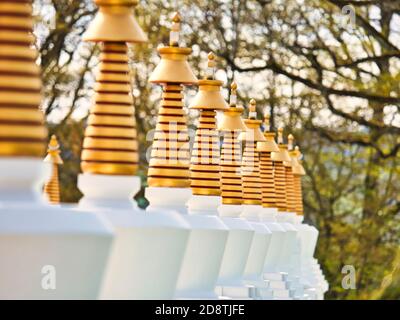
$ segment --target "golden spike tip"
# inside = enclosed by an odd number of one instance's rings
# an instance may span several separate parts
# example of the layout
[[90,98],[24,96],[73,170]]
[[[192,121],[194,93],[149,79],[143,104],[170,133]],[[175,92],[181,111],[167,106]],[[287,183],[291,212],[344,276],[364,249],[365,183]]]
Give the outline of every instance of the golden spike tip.
[[265,111],[264,118],[265,131],[270,131],[271,127],[270,129],[270,115],[267,111],[266,113]]
[[232,82],[231,87],[230,105],[231,106],[236,106],[237,102],[237,84],[234,82]]
[[179,13],[177,11],[172,18],[172,23],[170,35],[170,46],[174,47],[178,47],[179,45],[179,35],[181,28],[181,17]]
[[255,119],[257,118],[256,109],[256,101],[255,99],[251,99],[250,101],[249,110],[249,114],[248,118],[251,119]]
[[210,79],[208,80],[214,79],[215,75],[215,69],[216,65],[215,56],[211,51],[208,55],[207,69],[206,74],[206,79]]
[[283,144],[284,143],[283,138],[283,130],[285,130],[281,127],[279,128],[278,129],[278,142],[279,144]]
[[179,12],[175,12],[172,18],[172,22],[176,23],[180,23],[182,20]]

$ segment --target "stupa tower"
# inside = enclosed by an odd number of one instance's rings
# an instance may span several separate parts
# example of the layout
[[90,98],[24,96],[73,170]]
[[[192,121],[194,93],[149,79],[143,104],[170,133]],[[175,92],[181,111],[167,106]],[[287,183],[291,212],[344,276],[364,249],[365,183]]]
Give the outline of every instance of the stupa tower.
[[59,144],[55,135],[52,135],[48,148],[48,154],[44,161],[51,164],[52,168],[52,171],[50,179],[44,186],[44,192],[47,196],[50,203],[53,204],[60,204],[60,193],[58,167],[59,165],[63,164],[62,158],[60,156],[60,148]]
[[146,37],[136,21],[132,13],[133,8],[137,5],[138,1],[134,0],[94,0],[99,7],[99,11],[84,36],[84,40],[101,43],[100,65],[96,78],[94,102],[91,108],[83,144],[81,168],[84,173],[110,175],[135,175],[138,167],[138,151],[135,113],[131,88],[130,72],[127,43],[138,43],[147,41]]
[[276,199],[276,204],[279,212],[285,212],[288,210],[288,206],[286,197],[286,175],[284,162],[289,162],[290,158],[287,151],[287,145],[284,144],[283,137],[283,128],[278,128],[278,144],[279,152],[272,152],[272,159],[274,162],[274,179]]
[[193,49],[179,46],[179,37],[181,18],[179,14],[175,13],[172,19],[172,27],[170,35],[170,42],[169,46],[159,48],[158,51],[161,56],[161,61],[155,69],[152,74],[149,81],[163,86],[163,92],[161,105],[159,110],[149,166],[148,175],[148,183],[150,187],[159,187],[186,188],[190,187],[190,174],[189,169],[190,159],[189,140],[186,114],[184,108],[182,89],[183,91],[183,85],[189,85],[196,84],[197,80],[187,62],[187,58],[191,53]]
[[246,132],[243,132],[240,137],[244,144],[245,145],[242,159],[242,175],[243,197],[243,205],[262,205],[262,187],[260,173],[260,156],[257,150],[257,142],[265,142],[265,138],[260,130],[261,120],[257,120],[256,105],[256,100],[251,99],[249,107],[249,112],[248,119],[244,120],[244,122],[247,128]]
[[42,85],[40,77],[40,69],[36,62],[38,53],[34,46],[35,39],[32,34],[33,24],[31,0],[20,1],[2,0],[0,4],[0,128],[0,157],[28,157],[41,158],[45,151],[45,142],[47,138],[47,132],[44,125],[43,115],[38,108],[41,103],[42,95]]
[[294,150],[289,149],[290,154],[293,160],[294,191],[295,197],[296,208],[296,212],[299,216],[304,214],[302,190],[302,185],[301,180],[302,178],[306,173],[300,161],[302,155],[298,146],[296,146]]
[[[293,166],[292,158],[291,158],[289,153],[288,153],[290,161],[284,162],[285,169],[286,187],[286,191],[287,211],[290,212],[296,212],[296,208],[295,189],[294,185]],[[292,150],[293,148],[293,142],[294,138],[292,134],[288,134],[288,145],[286,146],[286,150]]]
[[239,139],[239,134],[247,129],[241,118],[241,115],[244,111],[243,107],[237,105],[237,87],[236,83],[232,83],[231,90],[230,105],[228,109],[224,111],[224,117],[219,125],[219,129],[223,134],[223,141],[221,155],[221,183],[222,193],[221,191],[223,205],[241,205],[243,202],[242,179],[241,168],[241,143]]
[[264,118],[265,131],[264,133],[265,141],[257,143],[257,150],[260,154],[260,173],[262,188],[262,206],[265,208],[277,208],[277,202],[275,185],[274,174],[274,166],[273,161],[271,157],[273,152],[279,152],[279,149],[275,141],[275,133],[270,131],[270,117],[266,114]]
[[200,114],[199,119],[199,124],[197,129],[192,153],[190,169],[191,186],[193,195],[221,196],[220,153],[219,136],[216,123],[216,110],[222,111],[228,108],[228,105],[221,94],[222,81],[215,80],[215,57],[213,53],[209,53],[208,58],[207,72],[204,79],[199,81],[199,91],[190,108],[199,110]]

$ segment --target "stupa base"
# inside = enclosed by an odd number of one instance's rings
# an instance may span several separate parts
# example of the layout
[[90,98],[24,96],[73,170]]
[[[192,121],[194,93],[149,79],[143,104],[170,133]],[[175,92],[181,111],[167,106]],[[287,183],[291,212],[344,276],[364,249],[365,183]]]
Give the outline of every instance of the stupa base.
[[[185,220],[189,225],[191,230],[185,255],[179,277],[175,298],[180,299],[216,299],[217,297],[214,292],[215,285],[217,281],[220,268],[228,236],[229,231],[227,227],[217,215],[193,214],[183,216]],[[206,203],[205,212],[210,203],[217,203],[219,199],[213,199],[207,200],[208,196],[196,196],[198,197],[202,197],[201,202]],[[202,211],[200,207],[196,206],[197,212]],[[188,210],[192,213],[194,211]]]
[[146,210],[147,211],[159,211],[172,210],[177,212],[181,214],[187,214],[188,210],[186,205],[192,195],[192,192],[190,188],[181,188],[159,187],[147,187],[145,191],[145,195],[149,202],[150,203]]
[[[166,210],[162,211],[153,211],[149,213],[139,209],[132,201],[133,195],[140,189],[140,178],[131,176],[115,176],[86,174],[79,176],[78,184],[85,196],[81,201],[79,207],[84,210],[100,212],[101,216],[109,221],[115,229],[116,235],[101,293],[101,299],[173,299],[180,269],[184,255],[189,234],[189,227],[181,216],[174,212]],[[113,191],[114,187],[118,191]]]
[[215,292],[219,297],[223,299],[242,300],[253,300],[257,299],[257,295],[256,288],[255,286],[243,284],[244,285],[234,285],[218,286],[215,288]]
[[272,299],[275,300],[292,300],[292,298],[288,289],[284,278],[284,274],[277,272],[269,272],[263,274],[263,278],[268,281],[268,286],[270,287],[268,288],[272,290]]
[[48,166],[40,159],[8,158],[0,160],[0,207],[0,254],[1,258],[0,269],[0,299],[57,299],[97,299],[98,297],[113,238],[113,233],[109,225],[105,223],[95,214],[69,211],[61,208],[42,204],[38,185],[48,170]]
[[[220,218],[228,228],[229,231],[221,266],[219,273],[217,285],[219,287],[243,287],[243,277],[251,246],[255,231],[253,227],[244,219],[230,216],[225,216]],[[220,215],[221,213],[221,208],[224,213],[231,215],[234,211],[239,215],[241,211],[241,206],[229,205],[223,205],[219,207]]]

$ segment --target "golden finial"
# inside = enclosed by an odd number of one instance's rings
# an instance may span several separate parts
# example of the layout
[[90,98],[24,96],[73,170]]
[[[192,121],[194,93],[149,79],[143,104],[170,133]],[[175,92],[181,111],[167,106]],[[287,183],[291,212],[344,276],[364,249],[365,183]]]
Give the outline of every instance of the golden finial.
[[270,119],[270,115],[269,112],[266,111],[264,114],[264,120],[265,132],[267,132],[271,131]]
[[212,73],[215,66],[214,56],[211,52],[208,56],[208,64],[207,69],[212,72],[207,72],[209,76],[204,79],[199,81],[199,90],[190,107],[192,109],[196,109],[200,111],[199,122],[196,132],[194,145],[193,146],[190,164],[190,169],[191,187],[193,195],[213,195],[218,196],[221,194],[220,167],[220,153],[219,136],[216,125],[216,110],[227,110],[228,106],[221,93],[222,82],[214,79]]
[[34,38],[32,34],[33,22],[31,1],[9,1],[0,1],[0,130],[0,157],[43,157],[46,147],[47,131],[44,125],[43,113],[39,110],[42,100],[42,87],[40,69],[36,63],[38,53],[34,45]]
[[284,144],[283,135],[283,131],[285,130],[281,127],[279,128],[278,129],[278,144]]
[[151,75],[149,82],[163,85],[163,92],[161,104],[158,115],[148,172],[148,183],[150,187],[166,187],[185,188],[190,186],[190,173],[189,169],[190,161],[189,139],[187,122],[183,99],[183,85],[188,85],[197,84],[198,80],[193,73],[187,61],[188,56],[193,52],[190,48],[179,47],[178,42],[179,42],[180,18],[179,14],[175,14],[173,18],[173,22],[170,35],[170,46],[158,48],[158,51],[161,56],[161,60]]
[[135,112],[131,84],[131,78],[127,42],[143,42],[148,40],[134,18],[132,8],[137,5],[138,1],[130,0],[100,0],[95,2],[100,6],[99,10],[84,37],[85,41],[102,42],[99,69],[96,76],[94,103],[91,107],[84,139],[81,160],[81,168],[84,173],[112,175],[135,175],[138,167],[138,150]]
[[230,103],[231,108],[232,107],[235,107],[237,103],[237,84],[234,82],[232,82],[231,85]]
[[170,34],[170,46],[165,47],[161,47],[157,50],[161,57],[161,61],[153,71],[149,79],[149,82],[163,85],[166,84],[188,85],[197,84],[198,80],[191,69],[187,61],[188,56],[192,53],[192,48],[179,47],[179,43],[180,15],[176,13],[173,18],[176,22],[173,21]]
[[[274,163],[272,159],[272,154],[280,151],[275,141],[275,133],[270,131],[270,116],[268,112],[264,112],[264,121],[265,131],[264,133],[265,141],[261,141],[257,143],[257,150],[260,154],[260,172],[261,176],[262,196],[262,206],[266,208],[277,208],[279,199],[277,195],[277,190],[275,185],[274,172]],[[280,187],[278,185],[278,190]]]
[[215,69],[216,65],[215,56],[211,51],[208,55],[207,69],[206,72],[206,79],[213,80],[215,76]]
[[48,146],[48,151],[47,149],[48,154],[44,161],[46,162],[58,164],[62,164],[63,162],[60,156],[60,147],[57,139],[55,135],[52,135]]
[[179,39],[181,27],[181,17],[179,13],[180,12],[175,12],[172,18],[172,24],[170,34],[170,46],[173,47],[179,47]]
[[294,144],[294,136],[291,134],[289,134],[288,137],[288,150],[291,151],[293,150]]
[[260,129],[262,122],[261,120],[257,120],[256,105],[256,101],[251,98],[249,106],[249,118],[244,121],[248,129],[240,135],[239,139],[243,141],[245,146],[243,154],[241,167],[242,171],[243,204],[256,205],[262,205],[262,187],[260,173],[260,161],[259,154],[257,151],[257,143],[262,142],[266,140]]
[[60,151],[59,144],[55,135],[52,135],[49,143],[48,150],[48,155],[43,161],[52,164],[52,172],[49,181],[45,184],[44,188],[44,192],[47,196],[50,203],[53,204],[60,204],[60,191],[59,182],[58,165],[62,164],[63,162],[60,156]]
[[252,114],[256,113],[256,101],[255,99],[251,99],[250,101],[249,110],[249,118],[252,113],[254,113]]

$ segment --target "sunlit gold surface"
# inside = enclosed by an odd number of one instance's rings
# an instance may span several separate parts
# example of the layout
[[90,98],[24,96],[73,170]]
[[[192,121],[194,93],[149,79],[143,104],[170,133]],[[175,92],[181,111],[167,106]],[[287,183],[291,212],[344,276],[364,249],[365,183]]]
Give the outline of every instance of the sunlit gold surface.
[[[239,139],[239,134],[247,129],[241,117],[243,110],[243,108],[230,103],[230,107],[224,111],[223,117],[221,122],[219,125],[219,129],[223,134],[223,141],[221,153],[221,195],[223,204],[231,205],[234,204],[242,204],[243,202],[242,180],[241,167],[241,143]],[[236,95],[236,84],[232,82],[231,89],[231,94]]]
[[189,140],[186,115],[183,106],[182,86],[173,84],[164,86],[163,99],[159,110],[153,143],[148,173],[148,185],[154,187],[180,187],[184,188],[190,186],[190,180],[189,165],[190,159]]
[[[200,110],[199,123],[196,132],[195,140],[192,152],[190,169],[191,177],[191,186],[193,194],[198,195],[212,195],[217,196],[221,195],[220,150],[219,136],[216,124],[216,110],[226,110],[228,106],[221,93],[222,81],[211,79],[199,80],[199,90],[190,107],[192,109],[196,109]],[[208,56],[208,68],[215,68],[215,57],[211,52]]]
[[246,131],[241,133],[239,139],[244,142],[244,149],[241,168],[242,174],[243,196],[243,204],[256,205],[262,205],[262,188],[260,172],[260,156],[257,150],[257,142],[265,140],[264,136],[260,129],[261,120],[256,120],[256,109],[255,100],[250,100],[249,113],[249,118],[244,121],[246,127]]
[[228,108],[228,105],[224,98],[223,98],[221,90],[222,82],[217,80],[199,80],[198,85],[199,83],[199,90],[193,101],[189,107],[193,109],[214,110],[224,110]]
[[14,156],[43,157],[47,132],[44,126],[43,115],[38,108],[42,100],[40,70],[36,62],[38,53],[33,45],[34,41],[32,34],[33,23],[31,1],[21,1],[17,2],[4,0],[0,2],[0,156]]
[[216,126],[216,112],[212,110],[204,109],[200,111],[199,125],[197,129],[192,152],[190,168],[191,180],[191,186],[193,194],[202,195],[215,195],[217,196],[221,194],[220,155],[219,137]]
[[154,70],[150,77],[149,81],[153,83],[165,84],[167,83],[184,84],[188,85],[192,84],[196,84],[198,81],[196,77],[191,69],[187,60],[192,51],[190,48],[172,47],[164,47],[157,49],[161,56],[161,61]]
[[138,148],[135,116],[131,86],[128,61],[127,48],[126,44],[122,42],[118,43],[106,42],[102,47],[99,70],[96,79],[94,103],[91,108],[88,120],[88,125],[86,129],[81,158],[81,167],[83,172],[99,174],[114,175],[133,175],[137,172],[138,162]]
[[277,208],[277,198],[275,185],[274,172],[274,164],[272,158],[272,152],[279,152],[279,148],[275,141],[275,133],[270,131],[269,115],[266,115],[264,119],[265,130],[264,135],[265,141],[261,141],[257,143],[257,150],[260,155],[260,173],[262,189],[262,206],[266,208]]
[[63,163],[63,162],[60,156],[59,144],[54,134],[51,138],[48,149],[48,154],[44,160],[44,161],[52,164],[52,171],[50,179],[46,182],[43,190],[51,204],[60,204],[60,192],[59,181],[58,166]]
[[122,0],[95,0],[95,3],[100,7],[94,19],[91,23],[88,29],[83,36],[84,41],[102,42],[111,41],[136,43],[147,42],[147,37],[136,21],[133,11],[133,7],[137,5],[138,1]]
[[293,165],[294,171],[293,170],[294,177],[293,175],[294,183],[294,188],[296,212],[299,215],[303,215],[304,213],[303,199],[301,178],[306,174],[304,169],[299,159],[301,155],[300,151],[298,147],[296,147],[295,150],[291,151],[290,154],[293,160],[294,166]]

